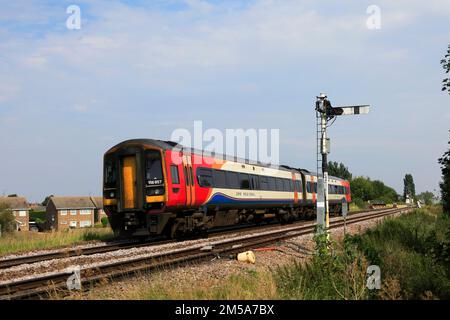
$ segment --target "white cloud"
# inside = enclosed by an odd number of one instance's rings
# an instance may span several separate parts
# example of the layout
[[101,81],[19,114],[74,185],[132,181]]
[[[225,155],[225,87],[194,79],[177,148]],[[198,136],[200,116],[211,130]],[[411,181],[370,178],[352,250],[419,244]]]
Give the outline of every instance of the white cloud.
[[88,106],[85,104],[75,104],[73,107],[74,110],[78,112],[83,113],[88,111]]
[[47,60],[45,57],[39,56],[31,56],[24,59],[24,64],[27,66],[32,67],[36,67],[38,68],[43,67],[47,64]]

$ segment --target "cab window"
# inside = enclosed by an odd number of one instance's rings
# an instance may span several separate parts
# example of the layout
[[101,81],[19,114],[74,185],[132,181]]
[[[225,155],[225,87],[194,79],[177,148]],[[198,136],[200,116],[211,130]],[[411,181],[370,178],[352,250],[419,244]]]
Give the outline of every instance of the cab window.
[[157,185],[162,185],[163,183],[163,177],[161,161],[161,157],[159,152],[155,150],[149,150],[148,152],[147,150],[146,161],[146,184],[150,186]]

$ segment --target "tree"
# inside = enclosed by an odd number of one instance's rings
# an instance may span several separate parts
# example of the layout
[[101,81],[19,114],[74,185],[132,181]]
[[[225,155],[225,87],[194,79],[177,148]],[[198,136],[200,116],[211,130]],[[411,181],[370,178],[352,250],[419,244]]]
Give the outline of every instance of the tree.
[[1,231],[2,233],[7,232],[11,232],[15,230],[15,219],[13,214],[8,205],[3,203],[0,203],[0,219]]
[[361,177],[357,177],[351,181],[351,190],[352,198],[355,199],[360,199],[364,201],[368,201],[374,199],[374,191],[372,183],[370,179],[369,178]]
[[[441,196],[443,207],[443,211],[449,215],[450,217],[450,149],[446,151],[442,157],[438,159],[438,161],[441,166],[442,178],[442,182],[440,182]],[[447,144],[450,144],[450,140],[449,143]]]
[[420,200],[427,205],[431,205],[433,203],[434,195],[433,193],[429,191],[426,191],[421,193],[416,197]]
[[352,175],[348,169],[343,163],[333,162],[329,161],[331,162],[328,162],[328,171],[329,175],[338,177],[346,180],[350,180],[352,179]]
[[392,203],[398,201],[398,195],[396,191],[392,188],[385,185],[382,181],[376,180],[372,181],[369,177],[357,177],[350,181],[350,184],[352,199],[355,202],[361,201],[378,200],[382,201],[386,203]]
[[[449,44],[446,55],[444,57],[440,62],[447,75],[450,71],[450,46]],[[443,91],[447,91],[448,94],[450,94],[450,79],[448,78],[444,78],[442,82],[443,85],[442,90]]]
[[406,202],[406,196],[409,195],[411,199],[414,199],[415,197],[415,186],[413,178],[411,174],[406,174],[404,180],[404,190],[403,197]]

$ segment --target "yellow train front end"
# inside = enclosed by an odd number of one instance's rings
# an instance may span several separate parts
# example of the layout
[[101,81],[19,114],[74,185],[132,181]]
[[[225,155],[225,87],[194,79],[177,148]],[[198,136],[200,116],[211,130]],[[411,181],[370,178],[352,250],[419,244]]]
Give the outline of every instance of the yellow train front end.
[[166,197],[165,174],[163,168],[163,151],[149,141],[143,140],[130,140],[115,146],[105,153],[104,158],[103,197],[104,208],[112,228],[116,236],[127,237],[147,237],[161,234],[170,216],[164,212]]

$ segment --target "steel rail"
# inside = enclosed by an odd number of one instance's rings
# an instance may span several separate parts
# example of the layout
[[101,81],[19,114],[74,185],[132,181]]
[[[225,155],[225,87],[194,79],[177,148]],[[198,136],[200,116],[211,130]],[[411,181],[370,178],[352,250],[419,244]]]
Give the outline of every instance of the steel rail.
[[[142,243],[136,242],[124,242],[108,244],[101,246],[96,246],[85,248],[63,248],[56,252],[45,253],[41,254],[25,255],[8,259],[0,259],[0,269],[5,269],[25,264],[29,264],[56,259],[60,259],[85,255],[90,255],[111,252],[113,251],[157,245],[173,242],[173,240],[167,240],[165,241],[161,238],[156,238]],[[209,234],[216,236],[233,232],[248,231],[253,229],[263,231],[265,229],[276,228],[280,225],[270,224],[262,226],[246,225],[244,226],[228,227],[210,230]],[[362,213],[383,211],[387,209],[373,209],[371,210],[363,210],[350,213],[349,216]],[[296,223],[306,223],[309,221],[296,221]]]
[[[199,261],[226,254],[232,254],[260,246],[311,233],[315,230],[315,223],[252,235],[241,238],[224,240],[213,244],[213,250],[205,252],[200,250],[201,246],[197,245],[193,247],[175,250],[168,253],[163,253],[151,256],[139,257],[100,265],[94,268],[80,269],[81,283],[84,287],[103,281],[149,271],[186,264],[193,261]],[[71,273],[66,271],[45,276],[39,276],[29,279],[9,282],[0,285],[0,299],[11,299],[30,298],[50,295],[54,292],[68,293],[66,282]],[[384,210],[359,216],[354,215],[348,218],[345,223],[343,219],[331,221],[330,229],[341,227],[346,223],[348,225],[410,210],[410,207]]]

